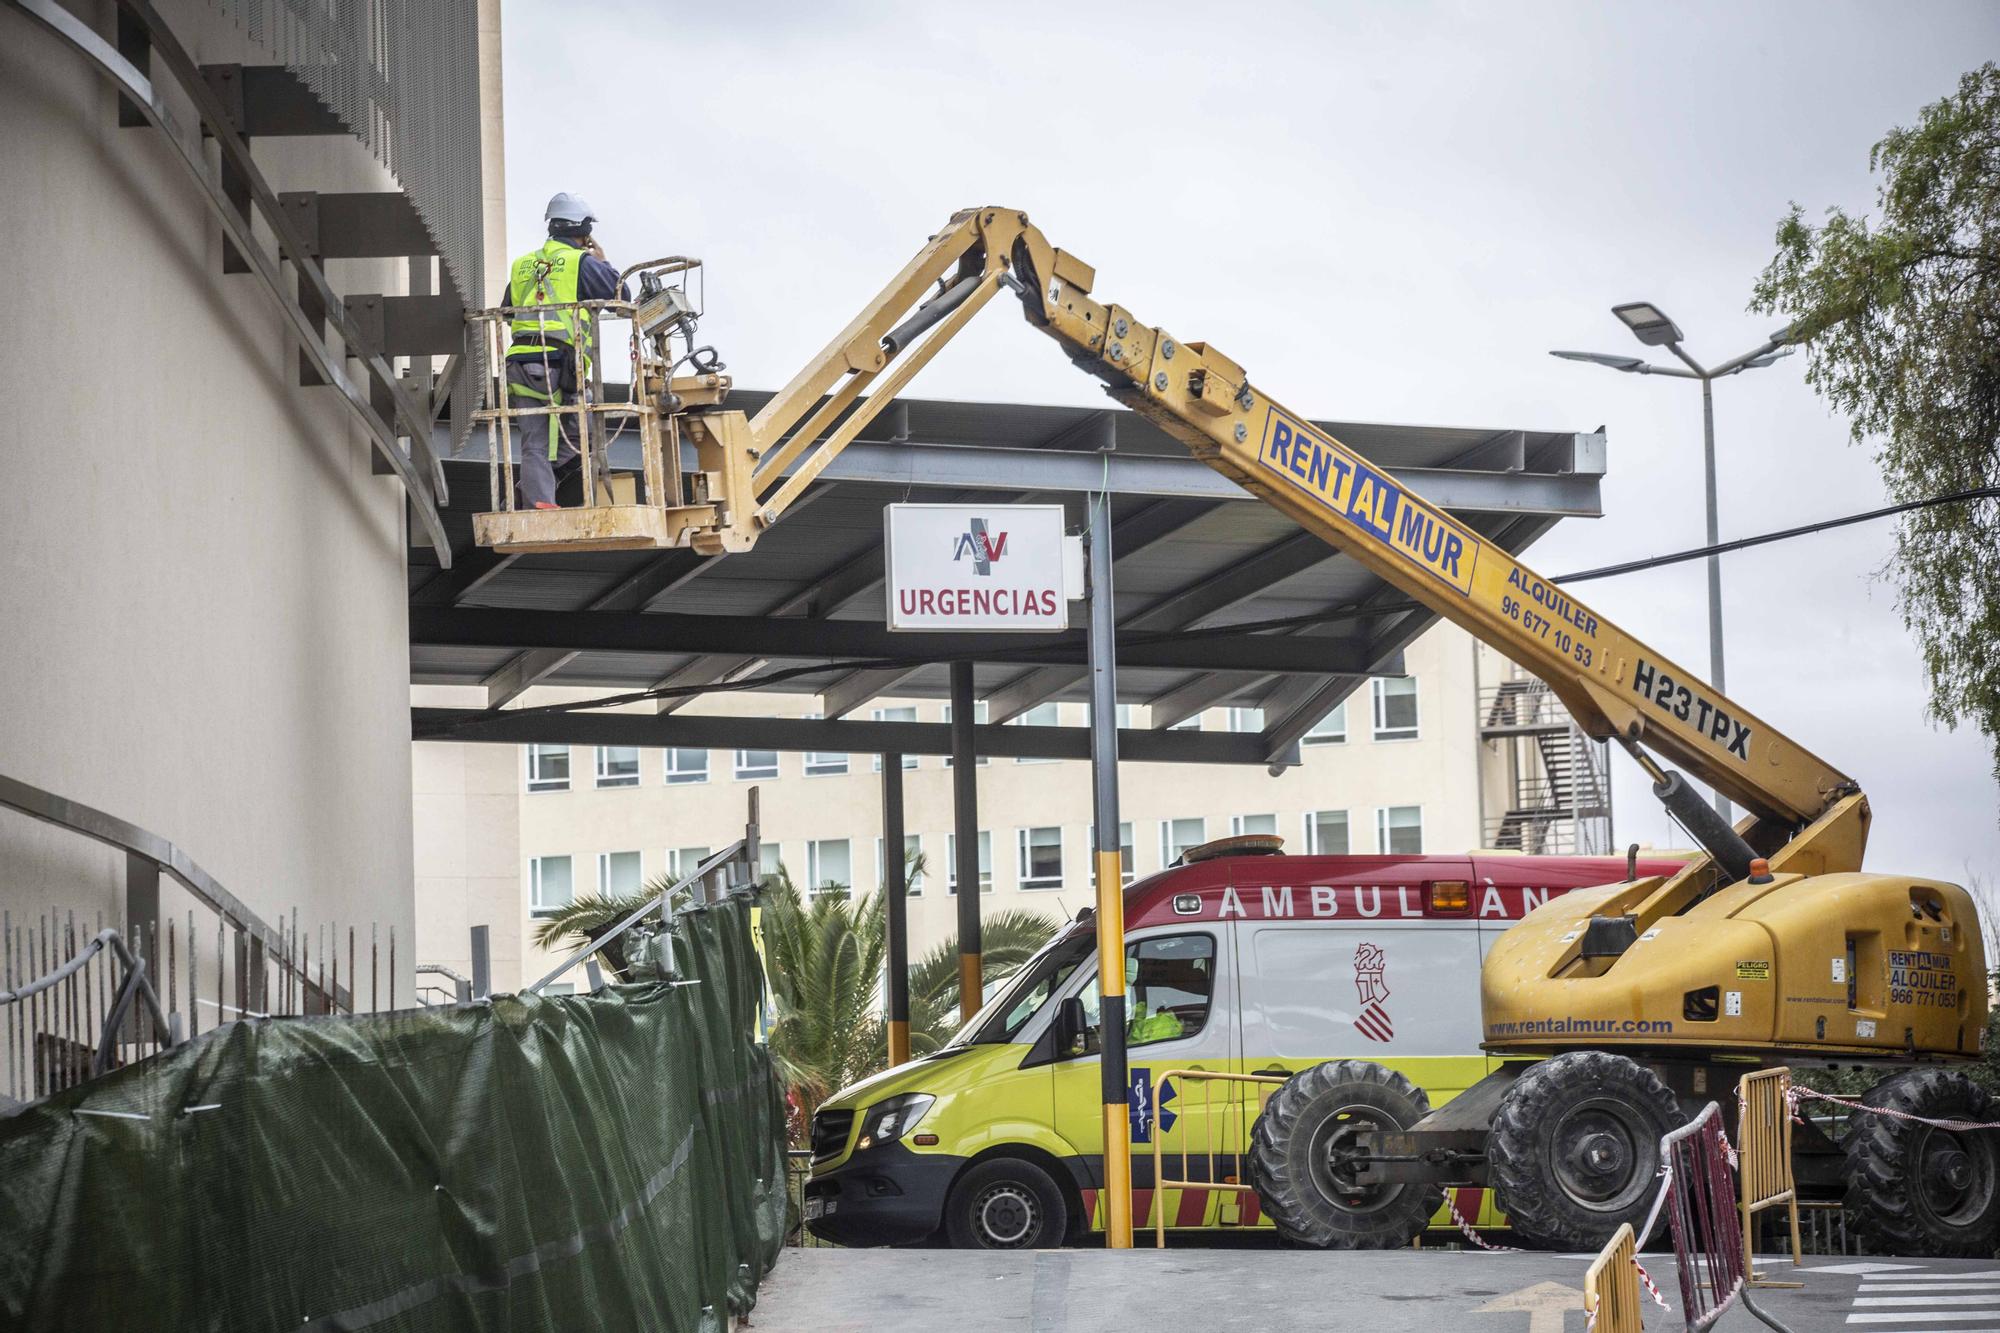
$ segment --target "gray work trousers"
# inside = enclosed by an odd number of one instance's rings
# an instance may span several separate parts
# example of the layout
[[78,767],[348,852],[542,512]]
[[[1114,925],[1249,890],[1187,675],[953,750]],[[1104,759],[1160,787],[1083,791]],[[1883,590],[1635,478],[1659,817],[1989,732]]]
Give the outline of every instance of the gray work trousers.
[[[519,481],[519,508],[555,503],[558,483],[577,470],[580,456],[575,416],[522,418]],[[505,373],[512,407],[560,406],[576,400],[577,394],[562,395],[560,389],[561,365],[552,360],[547,366],[540,362],[509,362]],[[557,399],[548,401],[550,372],[558,379]],[[558,422],[552,448],[549,421]]]

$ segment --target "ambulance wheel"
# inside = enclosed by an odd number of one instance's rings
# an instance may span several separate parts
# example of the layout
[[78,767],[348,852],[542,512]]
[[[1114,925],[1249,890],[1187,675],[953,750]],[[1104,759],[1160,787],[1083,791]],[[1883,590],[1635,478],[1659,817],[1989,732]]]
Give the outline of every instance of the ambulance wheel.
[[1291,1077],[1271,1098],[1253,1127],[1247,1169],[1263,1209],[1282,1237],[1297,1244],[1325,1249],[1385,1249],[1405,1246],[1425,1228],[1443,1201],[1440,1187],[1415,1184],[1355,1185],[1341,1161],[1359,1135],[1370,1130],[1408,1128],[1431,1111],[1426,1093],[1402,1075],[1368,1061],[1344,1060],[1317,1065]]
[[1676,1097],[1651,1070],[1626,1057],[1602,1051],[1576,1051],[1541,1062],[1522,1074],[1500,1103],[1488,1136],[1489,1179],[1516,1235],[1532,1247],[1573,1251],[1596,1251],[1625,1223],[1641,1228],[1654,1200],[1660,1163],[1660,1138],[1684,1122]]
[[953,1186],[945,1206],[946,1233],[954,1248],[1007,1249],[1037,1249],[1061,1246],[1069,1223],[1063,1195],[1049,1174],[1031,1162],[1015,1158],[997,1158],[981,1162],[968,1169]]
[[[1877,1252],[1891,1255],[1990,1258],[2000,1243],[2000,1143],[1992,1130],[1960,1132],[1856,1110],[1844,1139],[1846,1188],[1844,1214]],[[1963,1073],[1924,1067],[1900,1072],[1876,1084],[1862,1099],[1865,1105],[1917,1117],[1984,1123],[1995,1119],[1992,1099]]]

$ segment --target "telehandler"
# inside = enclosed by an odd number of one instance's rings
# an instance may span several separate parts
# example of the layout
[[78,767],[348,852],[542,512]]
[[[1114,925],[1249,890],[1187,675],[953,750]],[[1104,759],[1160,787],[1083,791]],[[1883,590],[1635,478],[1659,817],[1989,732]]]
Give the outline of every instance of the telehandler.
[[[1447,1185],[1495,1188],[1518,1236],[1537,1245],[1589,1250],[1646,1212],[1655,1184],[1660,1136],[1751,1069],[1773,1065],[1882,1069],[1865,1101],[1889,1114],[1857,1113],[1838,1142],[1809,1122],[1794,1135],[1801,1192],[1845,1199],[1849,1219],[1879,1251],[1990,1256],[2000,1240],[2000,1137],[1903,1118],[1989,1121],[1989,1099],[1961,1068],[1978,1054],[1988,1008],[1981,927],[1970,896],[1953,884],[1861,870],[1870,806],[1855,781],[1513,558],[1266,393],[1219,349],[1180,339],[1095,296],[1092,266],[1053,246],[1018,210],[987,206],[958,213],[860,313],[753,418],[727,407],[729,380],[711,351],[693,346],[699,312],[684,283],[696,260],[640,264],[637,303],[585,303],[583,318],[631,318],[634,383],[629,401],[598,392],[569,409],[601,474],[607,426],[636,419],[645,461],[645,498],[592,482],[583,509],[515,512],[498,448],[492,513],[477,517],[479,541],[512,552],[685,546],[709,554],[747,549],[963,325],[1002,289],[1114,398],[1160,425],[1208,465],[1546,681],[1590,736],[1616,740],[1651,777],[1656,797],[1705,852],[1679,871],[1561,895],[1507,931],[1485,960],[1481,989],[1485,1047],[1500,1067],[1436,1111],[1401,1075],[1356,1061],[1307,1072],[1273,1094],[1254,1131],[1248,1173],[1283,1234],[1323,1247],[1401,1245],[1425,1226]],[[1732,827],[1673,764],[1747,811]],[[508,311],[480,312],[492,352]]]

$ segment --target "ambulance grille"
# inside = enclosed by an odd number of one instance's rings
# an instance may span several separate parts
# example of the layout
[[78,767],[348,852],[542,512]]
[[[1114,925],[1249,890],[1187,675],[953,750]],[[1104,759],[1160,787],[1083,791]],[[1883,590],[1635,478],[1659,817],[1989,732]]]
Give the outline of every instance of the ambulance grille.
[[845,1147],[855,1116],[853,1110],[834,1110],[817,1112],[813,1120],[811,1137],[814,1162],[830,1160],[838,1156]]

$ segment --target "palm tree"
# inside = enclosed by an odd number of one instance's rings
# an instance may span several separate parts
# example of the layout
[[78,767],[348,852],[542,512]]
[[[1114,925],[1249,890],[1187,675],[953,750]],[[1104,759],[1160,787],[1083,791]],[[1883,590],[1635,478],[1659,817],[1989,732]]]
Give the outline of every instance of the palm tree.
[[845,888],[831,886],[809,896],[802,894],[783,866],[765,880],[762,895],[761,927],[766,972],[777,1011],[767,1039],[773,1059],[798,1111],[800,1126],[809,1125],[817,1105],[833,1092],[883,1067],[886,1034],[876,997],[886,948],[884,915],[874,894],[855,899]]
[[[639,890],[624,895],[588,893],[575,897],[571,902],[541,921],[535,930],[534,943],[545,949],[570,948],[597,939],[640,907],[651,902],[673,887],[676,879],[661,875],[644,884]],[[614,942],[601,953],[602,962],[621,979],[627,970],[621,942]],[[692,904],[691,895],[684,891],[668,904],[669,914]]]
[[[777,1070],[798,1110],[798,1126],[808,1126],[818,1105],[834,1092],[887,1067],[887,1037],[882,989],[886,956],[886,916],[882,893],[855,896],[844,886],[829,884],[803,894],[782,863],[765,877],[760,900],[764,963],[776,1013],[767,1041]],[[925,954],[910,970],[911,1047],[917,1055],[938,1049],[958,1026],[957,940],[953,935]],[[633,895],[583,895],[540,924],[534,938],[543,947],[596,938],[672,885],[658,877]],[[1010,976],[1052,936],[1060,922],[1037,912],[1005,911],[982,923],[982,957],[988,985]],[[919,851],[905,858],[909,881],[922,874],[927,863]],[[615,944],[606,948],[606,962],[622,976],[625,963]]]
[[[957,936],[944,939],[911,967],[909,977],[911,1049],[914,1054],[926,1054],[942,1045],[959,1026],[959,985]],[[1061,924],[1052,917],[1011,909],[981,921],[983,974],[988,987],[1010,976],[1049,940]]]
[[[826,886],[809,897],[803,896],[782,866],[764,885],[762,921],[766,969],[777,1010],[768,1045],[799,1113],[799,1126],[807,1126],[819,1104],[834,1092],[887,1067],[887,1036],[882,988],[886,955],[886,914],[881,893],[854,897],[841,886]],[[927,953],[910,971],[911,1040],[913,1053],[925,1054],[939,1047],[958,1026],[957,942],[952,936]],[[983,923],[983,955],[988,982],[1009,976],[1053,934],[1059,922],[1038,914],[1008,910]],[[906,872],[913,880],[926,866],[920,852],[906,859]]]

